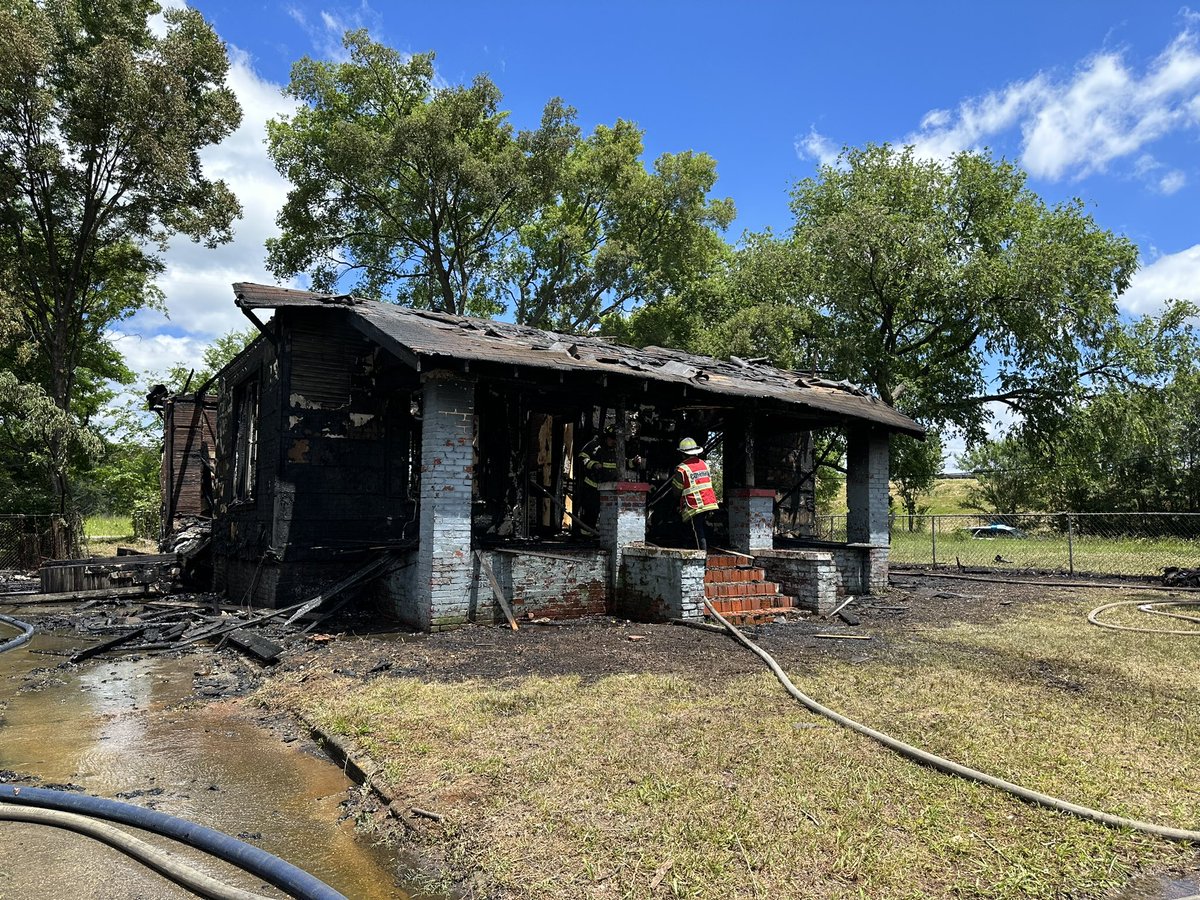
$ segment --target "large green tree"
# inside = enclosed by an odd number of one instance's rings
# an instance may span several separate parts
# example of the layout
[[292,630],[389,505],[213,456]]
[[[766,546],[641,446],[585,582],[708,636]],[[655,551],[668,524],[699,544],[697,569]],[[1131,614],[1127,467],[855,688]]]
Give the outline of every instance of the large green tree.
[[620,119],[613,127],[599,126],[590,136],[575,143],[566,157],[554,196],[522,227],[511,250],[504,288],[513,301],[517,320],[538,327],[552,327],[567,331],[585,330],[632,301],[649,304],[685,294],[691,286],[712,274],[726,247],[717,230],[726,228],[735,214],[732,200],[708,198],[716,180],[715,160],[703,153],[661,154],[649,172],[641,161],[643,150],[642,132],[633,124]]
[[302,103],[297,112],[269,124],[269,148],[277,167],[293,185],[279,219],[282,235],[268,244],[270,267],[282,278],[305,273],[320,290],[354,290],[455,314],[494,315],[508,308],[519,322],[571,331],[592,328],[603,315],[628,303],[671,297],[710,272],[725,245],[716,233],[733,219],[732,201],[708,198],[716,179],[714,160],[701,153],[662,154],[649,171],[642,161],[642,133],[625,120],[582,137],[573,110],[554,98],[547,103],[537,130],[516,132],[500,108],[501,92],[484,74],[468,85],[437,85],[432,54],[405,55],[357,31],[345,35],[348,58],[344,63],[302,59],[293,67],[289,93]]
[[278,169],[293,185],[279,217],[281,236],[268,243],[268,266],[281,277],[307,272],[318,289],[333,290],[343,276],[351,274],[351,285],[371,295],[393,295],[402,302],[458,314],[486,314],[498,310],[496,275],[501,255],[516,230],[550,195],[567,150],[577,134],[570,112],[554,99],[547,104],[539,130],[516,133],[499,107],[501,93],[486,76],[478,76],[470,86],[436,87],[432,54],[406,55],[370,39],[364,30],[346,33],[347,62],[327,62],[304,57],[294,65],[287,93],[302,102],[296,114],[269,123],[269,151]]
[[1062,415],[1088,393],[1108,383],[1132,381],[1162,373],[1160,357],[1180,319],[1170,312],[1160,321],[1125,324],[1116,305],[1137,265],[1137,249],[1129,240],[1097,226],[1079,199],[1049,206],[1026,186],[1024,173],[1012,164],[981,153],[960,153],[947,161],[923,160],[911,149],[882,145],[844,151],[838,163],[797,184],[791,197],[795,223],[789,241],[803,275],[801,303],[821,312],[824,366],[871,387],[882,399],[927,422],[955,426],[972,438],[982,437],[991,402],[1008,405],[1035,428]]
[[1195,368],[1179,372],[1164,386],[1112,386],[1078,406],[1051,435],[1022,426],[1002,440],[977,447],[962,460],[978,477],[977,501],[983,506],[1005,512],[1034,509],[1092,512],[1200,512],[1200,433],[1195,426],[1200,419],[1200,373]]
[[974,441],[982,440],[996,404],[1005,404],[1033,427],[1048,433],[1080,402],[1110,385],[1161,381],[1184,351],[1179,332],[1192,308],[1170,302],[1160,317],[1125,320],[1116,302],[1137,265],[1137,250],[1129,240],[1097,226],[1078,199],[1051,206],[1030,191],[1019,168],[985,154],[962,153],[947,161],[923,160],[910,149],[882,145],[844,151],[839,161],[796,185],[792,197],[793,225],[790,235],[751,234],[730,254],[698,303],[680,304],[667,315],[651,305],[612,329],[631,340],[668,341],[715,355],[764,356],[777,363],[859,383],[926,424],[958,429]]
[[[225,81],[229,61],[222,43],[196,10],[175,8],[164,12],[165,31],[158,37],[148,25],[160,6],[151,0],[11,0],[0,8],[0,271],[22,330],[19,341],[37,349],[22,365],[21,381],[40,386],[59,411],[79,423],[87,418],[80,406],[81,388],[111,378],[127,380],[130,375],[103,335],[113,323],[158,300],[153,278],[163,269],[160,254],[171,235],[181,234],[210,245],[229,239],[239,206],[225,183],[204,176],[199,151],[229,135],[240,122],[240,107]],[[68,501],[66,454],[57,428],[49,434],[48,462],[60,511]]]

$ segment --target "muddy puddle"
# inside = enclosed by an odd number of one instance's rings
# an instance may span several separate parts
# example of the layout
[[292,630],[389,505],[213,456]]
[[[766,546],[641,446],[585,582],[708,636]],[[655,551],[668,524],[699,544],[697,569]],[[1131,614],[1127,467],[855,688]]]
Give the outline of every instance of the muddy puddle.
[[[205,665],[205,657],[93,661],[74,672],[53,668],[66,657],[53,655],[78,646],[78,639],[39,635],[26,647],[0,655],[0,769],[39,777],[48,785],[74,784],[91,794],[128,799],[238,836],[309,871],[354,900],[409,897],[397,880],[397,858],[354,833],[353,821],[338,822],[351,782],[304,737],[281,736],[255,723],[252,711],[233,701],[191,702],[193,674]],[[193,896],[95,841],[56,830],[8,823],[0,827],[0,897],[172,898]],[[249,890],[278,895],[252,878],[185,850],[198,867]]]
[[1200,892],[1200,874],[1192,877],[1141,876],[1135,879],[1119,892],[1113,895],[1109,900],[1193,900]]

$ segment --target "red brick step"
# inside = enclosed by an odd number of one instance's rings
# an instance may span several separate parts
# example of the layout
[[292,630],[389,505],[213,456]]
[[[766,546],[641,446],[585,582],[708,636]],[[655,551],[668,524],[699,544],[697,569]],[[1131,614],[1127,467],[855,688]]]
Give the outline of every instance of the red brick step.
[[705,587],[706,598],[721,615],[735,622],[742,623],[765,620],[794,610],[794,599],[781,594],[779,584],[767,580],[763,569],[752,565],[752,558],[727,554],[712,554],[706,560]]

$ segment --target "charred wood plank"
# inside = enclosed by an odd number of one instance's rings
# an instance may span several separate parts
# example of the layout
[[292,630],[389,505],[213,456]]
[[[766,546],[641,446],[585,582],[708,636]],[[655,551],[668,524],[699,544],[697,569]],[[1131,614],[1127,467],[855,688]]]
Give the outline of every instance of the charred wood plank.
[[290,625],[338,594],[379,574],[388,562],[388,557],[383,555],[375,558],[343,579],[297,607],[296,611],[284,624]]
[[476,550],[475,555],[481,569],[487,577],[496,601],[500,606],[512,630],[518,631],[518,625],[510,605],[504,594],[499,582],[481,550]]
[[84,661],[97,655],[120,646],[142,636],[148,629],[144,626],[140,626],[128,632],[80,651],[70,657],[68,661],[74,664]]
[[225,640],[235,648],[265,665],[276,664],[284,648],[280,645],[266,638],[239,629],[225,635]]
[[139,584],[130,586],[51,593],[20,593],[0,594],[0,604],[11,604],[18,605],[60,603],[75,600],[99,600],[141,596],[149,596],[149,584]]

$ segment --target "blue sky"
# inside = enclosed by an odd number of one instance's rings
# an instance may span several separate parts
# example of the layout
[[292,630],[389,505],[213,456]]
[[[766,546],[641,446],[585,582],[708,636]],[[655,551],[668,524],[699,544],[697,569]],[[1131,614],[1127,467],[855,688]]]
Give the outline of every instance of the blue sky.
[[291,107],[278,93],[295,58],[338,55],[343,29],[366,26],[376,38],[408,52],[436,51],[439,76],[454,83],[487,71],[498,85],[517,127],[535,126],[546,99],[558,95],[577,108],[583,128],[627,117],[644,129],[648,159],[664,151],[703,150],[718,160],[717,195],[734,197],[740,215],[729,232],[789,227],[788,188],[846,145],[885,141],[914,144],[930,157],[986,146],[1027,168],[1031,186],[1050,202],[1081,196],[1101,225],[1130,236],[1142,250],[1142,269],[1122,303],[1129,312],[1152,312],[1167,296],[1200,298],[1200,233],[1195,212],[1200,191],[1200,13],[1170,2],[843,3],[422,3],[193,0],[232,50],[232,81],[247,114],[239,134],[205,155],[208,169],[227,178],[247,209],[234,244],[212,251],[181,242],[170,249],[164,285],[170,318],[143,312],[121,326],[118,342],[136,368],[160,369],[177,359],[193,359],[209,339],[244,322],[233,307],[230,281],[266,279],[262,246],[287,191],[262,150],[263,121]]

